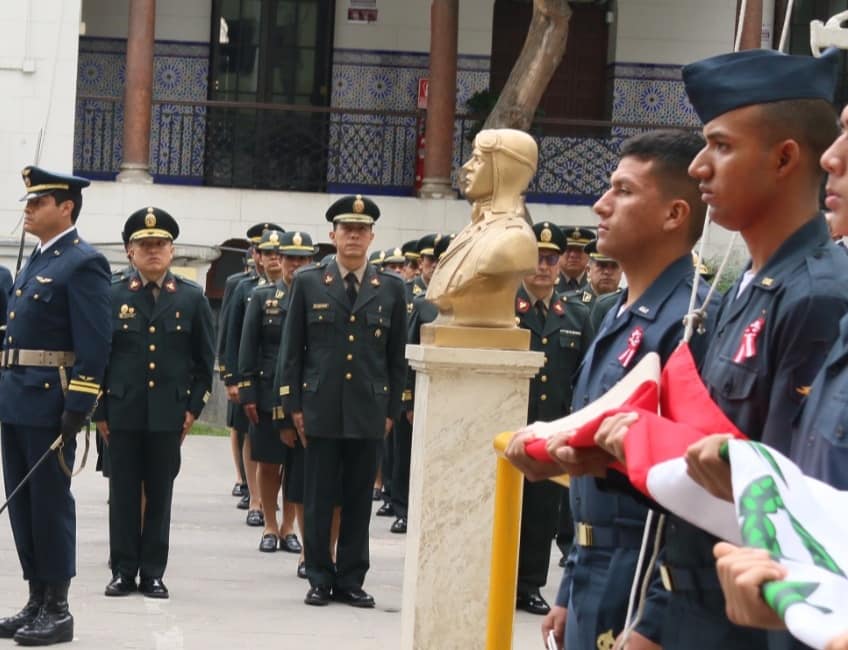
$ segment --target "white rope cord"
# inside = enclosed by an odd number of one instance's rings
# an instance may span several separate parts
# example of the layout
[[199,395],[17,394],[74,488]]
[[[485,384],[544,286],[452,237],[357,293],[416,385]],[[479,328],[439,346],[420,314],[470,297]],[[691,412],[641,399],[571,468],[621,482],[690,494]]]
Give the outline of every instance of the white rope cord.
[[[642,620],[647,600],[647,593],[652,581],[654,569],[656,565],[661,545],[666,517],[665,513],[658,516],[656,531],[654,535],[653,546],[647,569],[643,577],[639,591],[639,605],[635,616],[631,622],[630,617],[630,612],[632,608],[638,580],[634,579],[633,587],[631,591],[631,600],[628,607],[628,616],[620,646],[626,648],[627,641],[635,629]],[[650,510],[646,519],[645,532],[638,562],[636,576],[638,579],[638,571],[642,564],[652,522],[654,511]]]
[[778,49],[780,52],[785,53],[787,48],[790,31],[791,18],[794,6],[794,0],[788,0],[781,36]]
[[745,16],[747,8],[747,0],[741,0],[738,20],[737,31],[734,43],[734,52],[740,51],[741,41],[745,19]]

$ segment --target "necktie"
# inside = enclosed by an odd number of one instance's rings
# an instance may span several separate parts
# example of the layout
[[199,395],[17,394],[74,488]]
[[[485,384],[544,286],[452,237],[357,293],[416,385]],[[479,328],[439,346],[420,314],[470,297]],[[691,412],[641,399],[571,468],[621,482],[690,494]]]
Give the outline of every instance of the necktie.
[[351,307],[353,307],[356,301],[357,293],[358,293],[356,285],[356,277],[353,272],[349,272],[345,277],[346,287],[346,292]]
[[547,315],[547,308],[543,300],[540,299],[535,302],[535,307],[540,318],[543,324],[545,323]]
[[144,298],[148,305],[152,309],[155,305],[156,299],[155,292],[156,284],[153,282],[148,282],[144,288]]

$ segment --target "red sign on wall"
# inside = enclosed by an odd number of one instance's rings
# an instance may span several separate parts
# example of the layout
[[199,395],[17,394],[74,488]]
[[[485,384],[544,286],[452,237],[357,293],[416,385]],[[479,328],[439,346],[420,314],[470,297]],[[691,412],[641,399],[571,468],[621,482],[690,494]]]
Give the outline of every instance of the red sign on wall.
[[417,107],[422,110],[427,109],[427,104],[429,89],[429,78],[420,78],[418,84],[418,90]]

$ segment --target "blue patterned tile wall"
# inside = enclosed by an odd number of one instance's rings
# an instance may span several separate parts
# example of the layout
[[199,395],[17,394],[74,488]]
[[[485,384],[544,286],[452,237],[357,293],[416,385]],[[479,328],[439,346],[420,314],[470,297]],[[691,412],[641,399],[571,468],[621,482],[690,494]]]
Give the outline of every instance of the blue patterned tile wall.
[[656,124],[698,126],[699,121],[685,93],[680,66],[653,64],[625,63],[612,64],[613,90],[612,121]]
[[[74,169],[88,171],[117,172],[122,156],[123,97],[126,71],[126,39],[80,37],[77,85],[78,96],[118,97],[118,103],[80,100],[77,111],[74,152]],[[151,170],[155,177],[189,183],[202,183],[205,140],[205,120],[201,118],[204,108],[163,103],[154,104],[151,129]],[[154,50],[154,100],[203,101],[207,98],[209,66],[209,43],[196,43],[157,41]]]

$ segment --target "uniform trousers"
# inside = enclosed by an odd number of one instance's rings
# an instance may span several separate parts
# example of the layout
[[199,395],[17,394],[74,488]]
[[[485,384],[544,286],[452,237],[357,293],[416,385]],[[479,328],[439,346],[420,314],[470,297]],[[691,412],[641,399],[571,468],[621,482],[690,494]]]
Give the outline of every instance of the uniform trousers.
[[[305,450],[305,489],[304,494],[305,526],[304,537],[306,572],[311,586],[345,589],[361,588],[370,565],[369,554],[369,529],[372,505],[373,484],[376,474],[377,447],[383,443],[381,438],[349,439],[307,436],[307,446]],[[341,523],[335,571],[330,553],[330,533],[333,508],[341,501]]]
[[394,450],[391,501],[394,510],[397,517],[408,517],[408,501],[411,459],[412,433],[412,426],[408,421],[404,412],[395,422],[393,436]]
[[[722,592],[718,589],[709,589],[701,592],[687,591],[674,592],[668,602],[665,619],[665,624],[662,629],[662,645],[664,650],[680,650],[696,648],[720,648],[724,650],[765,650],[769,648],[767,631],[745,628],[732,624],[724,614]],[[680,625],[681,621],[685,621],[686,625]]]
[[[161,578],[164,574],[168,559],[173,483],[179,471],[181,459],[179,432],[115,431],[110,432],[109,449],[111,460],[109,523],[110,527],[110,556],[113,573],[133,579],[138,573],[144,578]],[[141,523],[141,503],[142,481],[146,498],[143,527]]]
[[[70,478],[63,472],[55,455],[51,454],[9,503],[8,509],[15,543],[24,579],[52,583],[68,581],[75,575],[75,559],[76,529],[75,502],[70,490]],[[6,495],[10,494],[59,435],[59,421],[51,428],[33,427],[3,423],[0,441]],[[66,442],[62,450],[67,467],[73,467],[77,440],[73,439]]]
[[558,526],[558,516],[561,494],[563,487],[550,481],[530,482],[525,479],[523,492],[518,571],[518,592],[524,594],[537,590],[546,584],[550,561],[552,542]]

